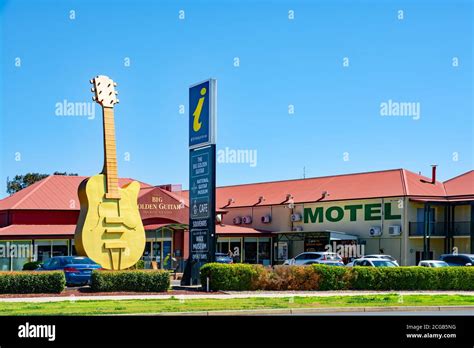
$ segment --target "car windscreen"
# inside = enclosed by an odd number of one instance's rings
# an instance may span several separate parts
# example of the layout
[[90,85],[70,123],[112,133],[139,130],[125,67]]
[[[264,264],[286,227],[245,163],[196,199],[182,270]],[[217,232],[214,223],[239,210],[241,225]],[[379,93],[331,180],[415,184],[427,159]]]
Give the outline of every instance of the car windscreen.
[[385,260],[371,260],[375,267],[393,267],[397,266],[391,261]]
[[430,264],[432,265],[430,266],[435,267],[445,267],[449,266],[449,265],[445,263],[435,262]]
[[66,257],[68,258],[64,258],[62,263],[65,264],[95,264],[95,262],[89,258],[81,257]]

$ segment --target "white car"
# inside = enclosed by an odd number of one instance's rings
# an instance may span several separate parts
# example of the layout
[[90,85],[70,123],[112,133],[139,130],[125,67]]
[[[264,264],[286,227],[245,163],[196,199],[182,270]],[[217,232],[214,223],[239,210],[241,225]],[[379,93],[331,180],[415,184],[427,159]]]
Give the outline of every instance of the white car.
[[357,259],[353,261],[353,266],[359,266],[378,267],[399,267],[398,263],[395,262],[391,260],[379,258],[369,258],[365,257],[363,258]]
[[362,257],[364,258],[377,259],[389,260],[394,262],[398,267],[399,265],[397,261],[397,260],[390,255],[382,254],[369,254],[371,255],[366,255]]
[[291,259],[285,260],[284,265],[302,265],[307,264],[310,262],[318,263],[318,261],[342,261],[342,259],[337,253],[329,252],[304,252]]
[[423,260],[419,262],[418,266],[429,267],[437,268],[440,267],[449,267],[449,263],[448,265],[445,261],[435,260]]

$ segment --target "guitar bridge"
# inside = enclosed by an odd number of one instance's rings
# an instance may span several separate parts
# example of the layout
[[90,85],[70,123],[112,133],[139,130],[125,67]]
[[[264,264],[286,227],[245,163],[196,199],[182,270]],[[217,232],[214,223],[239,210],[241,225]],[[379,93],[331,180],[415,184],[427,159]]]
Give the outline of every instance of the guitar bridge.
[[107,249],[125,249],[127,245],[127,243],[119,241],[111,241],[109,242],[105,242],[104,244],[104,248]]

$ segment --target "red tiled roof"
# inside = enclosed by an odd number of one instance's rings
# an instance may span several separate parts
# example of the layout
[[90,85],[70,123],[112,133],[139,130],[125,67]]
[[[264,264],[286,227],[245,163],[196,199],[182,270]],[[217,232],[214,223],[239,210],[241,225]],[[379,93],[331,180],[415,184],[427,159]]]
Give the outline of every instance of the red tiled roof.
[[446,190],[447,195],[452,196],[457,196],[474,195],[474,170],[472,170],[467,172],[444,182],[444,186]]
[[[441,197],[465,195],[474,195],[474,171],[468,172],[445,182],[430,183],[431,179],[404,169],[389,170],[301,179],[217,187],[217,210],[221,209],[256,205],[262,195],[265,200],[258,205],[271,205],[280,204],[285,201],[287,194],[291,194],[295,203],[322,201],[331,201],[403,196],[420,197]],[[0,201],[0,210],[13,209],[26,209],[75,210],[80,209],[77,194],[77,186],[87,177],[61,176],[51,176]],[[189,191],[170,192],[161,188],[162,192],[178,201],[182,199],[185,205],[189,207]],[[147,184],[141,183],[142,189],[139,198],[156,188]],[[133,180],[120,178],[119,182],[121,186]],[[322,199],[322,194],[325,190],[329,194]],[[229,199],[233,199],[234,203],[227,206]]]
[[[0,210],[12,209],[41,210],[78,210],[80,205],[77,193],[78,185],[88,177],[80,176],[72,176],[52,175],[4,199],[0,200]],[[123,186],[134,180],[129,178],[121,178],[118,185]],[[142,188],[151,186],[144,183],[140,183]]]
[[9,225],[0,229],[0,236],[22,236],[55,235],[68,235],[73,236],[75,231],[76,225]]
[[[429,183],[431,179],[404,169],[389,170],[311,178],[228,186],[218,187],[216,192],[218,208],[226,208],[229,199],[235,200],[229,207],[249,206],[256,205],[261,195],[266,200],[258,205],[269,205],[280,204],[285,201],[287,194],[292,194],[294,203],[321,201],[331,201],[404,196],[416,196],[445,197],[446,193],[443,183],[439,182],[433,184]],[[181,196],[188,200],[189,191],[182,191]],[[323,191],[329,194],[321,200]]]

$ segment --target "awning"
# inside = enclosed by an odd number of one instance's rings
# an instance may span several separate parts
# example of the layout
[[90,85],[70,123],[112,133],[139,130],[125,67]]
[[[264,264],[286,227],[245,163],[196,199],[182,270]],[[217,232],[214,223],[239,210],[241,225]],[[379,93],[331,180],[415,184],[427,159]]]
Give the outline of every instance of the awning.
[[151,231],[159,229],[164,227],[172,229],[187,229],[188,227],[188,225],[176,223],[163,223],[161,224],[152,224],[144,226],[144,229],[147,231]]
[[470,198],[468,197],[462,198],[450,198],[446,199],[440,198],[410,198],[410,201],[424,203],[461,203],[470,204],[474,199],[474,198]]
[[334,241],[339,240],[358,240],[358,236],[349,234],[343,232],[327,230],[321,231],[284,231],[272,232],[277,235],[291,237],[290,239],[295,240],[302,240],[306,237],[325,234],[326,236],[329,235],[329,239]]
[[28,237],[32,239],[36,236],[51,236],[66,235],[72,237],[74,236],[76,225],[9,225],[0,229],[0,237],[20,237],[18,236]]
[[249,227],[238,226],[232,225],[227,225],[217,224],[216,227],[216,234],[221,235],[237,235],[235,236],[242,235],[267,236],[271,236],[272,232],[263,230],[256,229]]

